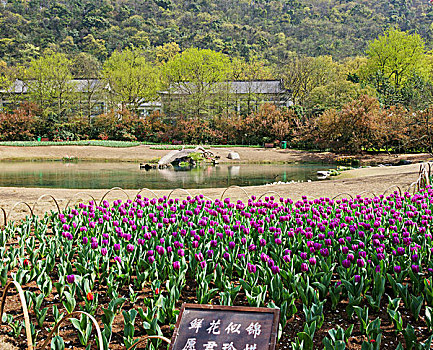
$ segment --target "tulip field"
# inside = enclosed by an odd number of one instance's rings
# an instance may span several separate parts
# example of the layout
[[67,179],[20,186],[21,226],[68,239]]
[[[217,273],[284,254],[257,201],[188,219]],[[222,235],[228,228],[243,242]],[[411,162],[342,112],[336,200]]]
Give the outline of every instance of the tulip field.
[[[129,349],[145,335],[159,335],[170,338],[182,302],[279,308],[281,316],[278,349],[431,349],[433,324],[433,189],[428,187],[413,194],[396,192],[378,196],[359,196],[338,199],[322,198],[311,200],[305,197],[299,201],[271,196],[258,199],[252,195],[247,201],[213,200],[199,196],[182,199],[137,197],[133,200],[96,203],[92,201],[38,218],[30,217],[18,223],[9,222],[0,232],[0,275],[2,290],[12,279],[21,285],[30,317],[31,344],[37,349],[46,344],[53,349]],[[11,288],[6,299],[1,334],[8,334],[17,347],[27,348],[24,318],[17,292]],[[159,338],[135,348],[166,349],[167,345]],[[58,328],[53,327],[65,316],[65,322]],[[96,332],[92,317],[99,326],[100,334]]]

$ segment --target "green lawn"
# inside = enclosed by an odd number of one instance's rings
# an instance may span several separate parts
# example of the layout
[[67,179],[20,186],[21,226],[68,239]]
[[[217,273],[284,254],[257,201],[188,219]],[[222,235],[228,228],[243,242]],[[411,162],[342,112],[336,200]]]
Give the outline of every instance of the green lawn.
[[[32,147],[43,146],[64,146],[68,145],[89,146],[118,147],[120,148],[125,147],[131,147],[138,146],[142,144],[147,145],[151,145],[151,149],[167,150],[182,149],[182,147],[187,148],[194,148],[198,145],[179,145],[163,144],[159,144],[148,142],[134,142],[126,141],[92,140],[83,140],[81,141],[13,141],[1,141],[0,146]],[[257,148],[262,146],[238,145],[202,145],[206,148],[220,148],[243,147],[250,147]]]
[[6,141],[0,142],[0,146],[11,146],[26,147],[49,146],[61,146],[72,145],[87,146],[91,145],[93,146],[116,147],[130,147],[137,146],[141,144],[140,142],[114,141],[93,140],[84,140],[80,141],[58,141],[60,142],[52,141]]

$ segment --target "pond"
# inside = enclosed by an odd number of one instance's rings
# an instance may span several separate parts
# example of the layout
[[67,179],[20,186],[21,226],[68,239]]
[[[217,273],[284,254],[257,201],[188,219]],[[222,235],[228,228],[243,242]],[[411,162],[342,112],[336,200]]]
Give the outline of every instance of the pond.
[[331,165],[309,164],[223,164],[215,166],[208,165],[196,168],[189,171],[170,169],[159,170],[155,169],[148,171],[140,170],[137,163],[114,162],[110,163],[88,162],[4,162],[0,163],[0,186],[7,187],[33,187],[56,188],[93,189],[103,189],[117,187],[128,189],[151,188],[149,189],[200,188],[225,187],[233,185],[244,186],[263,185],[268,183],[279,182],[317,180],[316,171],[329,169]]

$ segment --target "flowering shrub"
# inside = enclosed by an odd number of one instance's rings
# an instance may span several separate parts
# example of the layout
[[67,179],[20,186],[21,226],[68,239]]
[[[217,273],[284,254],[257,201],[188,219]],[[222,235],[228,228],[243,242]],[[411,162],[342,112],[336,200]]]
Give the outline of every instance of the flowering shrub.
[[323,113],[317,120],[319,144],[323,147],[329,147],[334,150],[350,152],[351,153],[358,153],[377,144],[379,136],[381,132],[381,122],[383,119],[383,113],[377,100],[368,96],[363,96],[362,98],[345,105],[341,111],[331,109]]
[[242,132],[246,135],[250,143],[255,144],[262,144],[267,139],[272,141],[277,140],[290,140],[293,132],[293,127],[297,116],[292,110],[282,109],[273,104],[265,104],[260,107],[258,111],[254,112],[247,116],[241,124],[242,128]]
[[[331,302],[326,308],[335,309],[341,299],[347,299],[346,311],[350,318],[364,319],[366,307],[376,313],[386,301],[385,294],[400,299],[416,320],[425,309],[426,322],[431,322],[433,263],[432,255],[433,189],[429,188],[415,195],[394,193],[387,196],[334,200],[328,198],[294,201],[290,199],[269,197],[258,200],[253,196],[246,203],[229,199],[210,201],[201,196],[189,197],[183,200],[166,198],[150,199],[137,196],[136,200],[104,202],[100,205],[90,202],[43,219],[29,219],[17,227],[11,224],[0,233],[0,244],[3,248],[18,231],[22,237],[13,248],[0,250],[3,265],[1,273],[3,286],[7,274],[14,270],[14,278],[24,285],[35,280],[43,296],[50,296],[53,280],[59,298],[69,313],[79,307],[95,314],[101,293],[114,302],[123,286],[128,286],[132,308],[137,299],[136,292],[148,288],[154,292],[143,300],[147,311],[137,310],[149,332],[160,333],[160,326],[175,323],[180,298],[185,285],[195,284],[197,302],[233,305],[242,289],[247,303],[253,306],[280,307],[282,328],[297,310],[295,302],[301,302],[306,318],[305,337],[314,338],[314,329],[322,327],[325,298]],[[379,348],[381,340],[380,321],[371,325],[367,316],[361,330],[367,341],[374,340]],[[399,322],[399,304],[389,302],[388,311]],[[109,342],[112,322],[104,311],[103,323]],[[134,323],[135,315],[124,310],[125,324]],[[37,304],[38,323],[44,324],[45,317]],[[73,327],[86,327],[78,319]],[[127,333],[128,341],[132,341],[134,333]],[[98,285],[104,285],[104,289],[97,291]],[[400,327],[398,332],[411,331]],[[48,229],[51,218],[52,234]],[[89,340],[81,337],[83,343]]]
[[84,140],[89,139],[170,143],[174,140],[180,141],[184,144],[190,143],[199,144],[239,144],[262,145],[267,142],[288,141],[289,146],[304,149],[329,149],[333,151],[347,153],[359,153],[366,150],[402,152],[413,151],[417,152],[426,151],[433,153],[433,108],[422,111],[412,111],[400,106],[392,106],[386,109],[382,107],[376,99],[368,96],[361,96],[360,98],[344,105],[340,110],[330,109],[317,117],[303,116],[303,112],[285,108],[281,109],[272,104],[261,105],[258,110],[244,116],[234,114],[222,114],[211,119],[197,118],[193,116],[170,119],[158,111],[144,117],[138,116],[126,109],[113,111],[90,118],[77,115],[64,120],[53,114],[39,117],[40,113],[34,106],[24,106],[12,113],[0,113],[0,141],[19,140],[29,140],[42,136],[58,141]]
[[185,143],[195,144],[204,143],[219,143],[222,138],[222,134],[220,130],[214,129],[212,121],[205,120],[198,118],[184,119],[186,118],[179,118],[171,125],[166,129],[165,138],[169,140],[181,140]]
[[367,96],[363,96],[347,104],[340,110],[329,109],[313,121],[304,132],[299,141],[318,145],[319,147],[349,153],[359,153],[364,150],[404,152],[411,151],[432,151],[433,135],[431,131],[433,125],[432,110],[420,111],[410,111],[401,106],[393,106],[387,109],[382,108],[377,99]]
[[34,136],[36,130],[37,122],[37,118],[35,117],[34,110],[33,106],[29,105],[24,105],[11,113],[5,112],[0,113],[0,141],[32,140]]
[[104,137],[108,135],[108,139],[112,140],[131,141],[137,141],[136,132],[137,127],[140,122],[140,118],[126,109],[123,109],[118,111],[112,110],[105,114],[102,114],[94,118],[92,123],[93,131],[96,135],[100,135],[101,139],[107,139]]

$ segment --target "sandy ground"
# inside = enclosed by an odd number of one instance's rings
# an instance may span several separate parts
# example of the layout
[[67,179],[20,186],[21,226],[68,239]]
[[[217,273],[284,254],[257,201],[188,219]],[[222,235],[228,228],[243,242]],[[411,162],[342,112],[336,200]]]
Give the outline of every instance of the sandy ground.
[[[125,148],[112,148],[97,146],[58,146],[26,147],[0,146],[0,161],[17,160],[59,160],[70,158],[93,161],[117,161],[146,162],[166,154],[170,151],[151,149],[152,146],[140,145],[140,146]],[[239,153],[241,162],[286,162],[290,163],[297,162],[332,162],[338,155],[327,152],[309,152],[297,150],[268,149],[260,148],[234,147],[232,148],[211,148],[210,150],[221,157],[220,162],[240,162],[238,161],[230,161],[227,157],[228,153],[232,151]],[[392,155],[383,154],[379,155],[365,155],[358,157],[363,164],[372,163],[376,164],[383,163],[390,163],[394,164],[401,160],[424,161],[429,159],[433,159],[432,155],[424,154]]]
[[4,339],[0,338],[0,349],[5,350],[14,350],[19,349],[10,343],[8,341],[7,343],[7,338]]

